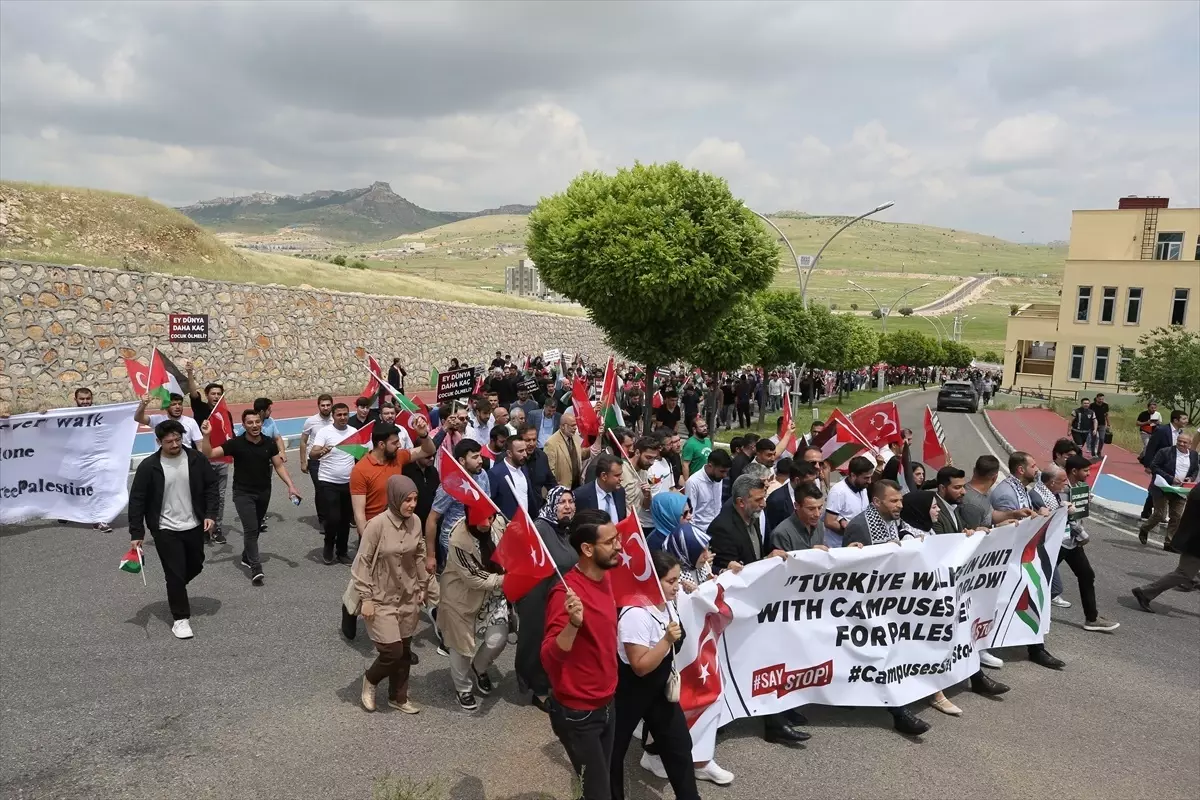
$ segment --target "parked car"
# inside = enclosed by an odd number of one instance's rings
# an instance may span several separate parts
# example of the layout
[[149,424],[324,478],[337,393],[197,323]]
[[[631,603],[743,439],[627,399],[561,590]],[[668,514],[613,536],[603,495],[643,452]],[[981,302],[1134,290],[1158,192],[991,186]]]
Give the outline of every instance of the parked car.
[[973,413],[979,412],[980,404],[980,397],[971,382],[965,381],[951,380],[944,383],[940,388],[937,401],[937,411],[942,411],[952,409],[963,410]]

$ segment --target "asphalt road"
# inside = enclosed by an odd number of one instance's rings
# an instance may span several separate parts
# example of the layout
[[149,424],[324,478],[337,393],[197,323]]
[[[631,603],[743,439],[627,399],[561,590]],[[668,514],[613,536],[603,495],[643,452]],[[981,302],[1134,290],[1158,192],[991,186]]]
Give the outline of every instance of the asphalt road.
[[[267,586],[253,588],[237,563],[241,539],[229,508],[230,545],[210,550],[205,571],[192,585],[196,639],[180,642],[171,637],[161,573],[150,550],[149,586],[116,568],[128,534],[98,535],[83,527],[43,523],[0,530],[0,798],[369,798],[377,778],[388,774],[440,782],[446,799],[567,797],[569,768],[544,716],[517,697],[510,651],[501,656],[499,688],[473,716],[457,711],[446,659],[437,656],[427,630],[418,636],[411,697],[426,709],[415,718],[388,710],[367,715],[357,705],[358,682],[372,650],[362,631],[352,646],[337,635],[339,599],[349,576],[347,567],[321,565],[310,497],[295,509],[277,487],[263,541]],[[959,690],[950,693],[966,714],[955,720],[926,707],[918,711],[934,728],[919,741],[899,736],[882,710],[809,708],[811,742],[794,751],[763,743],[754,721],[733,723],[718,742],[717,760],[738,775],[732,787],[701,786],[704,798],[828,797],[833,798],[1191,798],[1200,797],[1200,595],[1167,592],[1153,617],[1137,610],[1127,590],[1174,567],[1172,558],[1124,532],[1094,524],[1088,551],[1097,572],[1101,612],[1123,624],[1114,634],[1084,633],[1080,608],[1057,610],[1047,647],[1069,665],[1058,674],[1025,662],[1023,649],[1001,653],[1007,663],[997,676],[1014,690],[996,701]],[[941,416],[952,452],[960,465],[995,447],[978,417],[947,413]],[[636,754],[629,759],[630,799],[671,797],[669,787],[636,767]],[[916,427],[932,392],[900,400],[904,423]],[[1078,600],[1074,577],[1066,574],[1067,598]]]

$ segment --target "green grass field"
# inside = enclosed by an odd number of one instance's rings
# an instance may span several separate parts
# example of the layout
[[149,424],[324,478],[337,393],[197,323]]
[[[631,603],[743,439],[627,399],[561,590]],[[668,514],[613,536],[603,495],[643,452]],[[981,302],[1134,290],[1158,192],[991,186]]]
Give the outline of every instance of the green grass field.
[[[834,408],[838,408],[847,414],[860,407],[869,404],[885,394],[896,390],[891,388],[886,392],[868,390],[851,392],[839,403],[836,394],[831,398],[827,398],[813,406],[817,411],[816,419],[825,419]],[[727,431],[722,428],[715,432],[714,440],[728,444],[732,438],[751,432],[767,437],[775,435],[777,428],[780,412],[767,413],[763,422],[759,423],[756,415],[750,428],[737,428]],[[809,406],[795,406],[794,411],[794,422],[798,436],[806,435],[814,418]]]

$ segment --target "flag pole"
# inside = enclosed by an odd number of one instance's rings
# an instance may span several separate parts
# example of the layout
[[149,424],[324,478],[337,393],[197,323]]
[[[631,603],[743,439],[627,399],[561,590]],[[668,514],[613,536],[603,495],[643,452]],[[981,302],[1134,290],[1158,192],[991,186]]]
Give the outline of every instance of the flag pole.
[[139,544],[136,549],[139,562],[140,571],[143,578],[144,587],[148,585],[145,575],[143,552],[142,548]]

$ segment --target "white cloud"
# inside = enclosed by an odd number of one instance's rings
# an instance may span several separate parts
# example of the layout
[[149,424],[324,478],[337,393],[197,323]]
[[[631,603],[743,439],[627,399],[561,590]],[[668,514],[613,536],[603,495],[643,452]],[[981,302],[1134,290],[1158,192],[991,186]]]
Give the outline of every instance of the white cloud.
[[981,142],[980,155],[984,161],[994,165],[1021,166],[1044,162],[1058,155],[1069,143],[1068,124],[1060,117],[1050,112],[1035,112],[1003,120],[987,131]]

